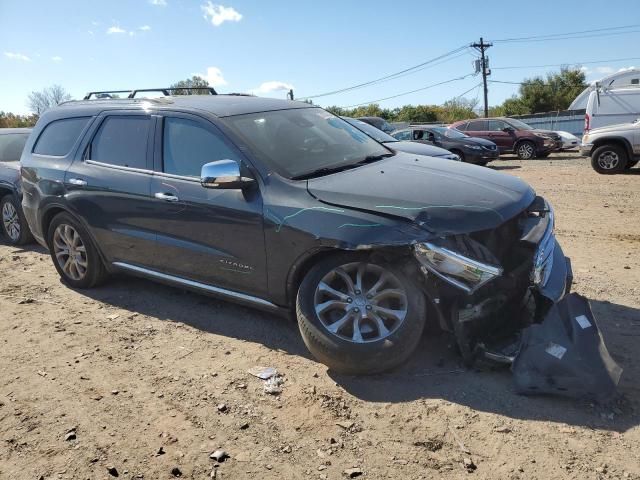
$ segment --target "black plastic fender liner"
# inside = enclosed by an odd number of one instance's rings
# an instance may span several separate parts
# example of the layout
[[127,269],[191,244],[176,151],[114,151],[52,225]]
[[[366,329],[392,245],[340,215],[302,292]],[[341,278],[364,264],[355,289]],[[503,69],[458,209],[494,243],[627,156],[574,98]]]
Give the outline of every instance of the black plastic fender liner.
[[533,325],[523,330],[520,350],[512,366],[517,393],[528,394],[557,394],[575,397],[584,397],[604,401],[614,393],[623,370],[610,356],[587,299],[573,292],[552,306],[542,323]]

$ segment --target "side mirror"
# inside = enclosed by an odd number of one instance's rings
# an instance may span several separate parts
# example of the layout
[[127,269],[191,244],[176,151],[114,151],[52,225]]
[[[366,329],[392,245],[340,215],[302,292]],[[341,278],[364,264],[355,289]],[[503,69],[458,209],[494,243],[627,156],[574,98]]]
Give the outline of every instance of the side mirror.
[[503,131],[507,133],[511,133],[515,131],[513,128],[513,127],[508,126],[503,128]]
[[253,178],[241,176],[240,166],[236,161],[225,159],[208,163],[202,166],[201,173],[201,185],[206,188],[217,189],[242,189],[256,182]]

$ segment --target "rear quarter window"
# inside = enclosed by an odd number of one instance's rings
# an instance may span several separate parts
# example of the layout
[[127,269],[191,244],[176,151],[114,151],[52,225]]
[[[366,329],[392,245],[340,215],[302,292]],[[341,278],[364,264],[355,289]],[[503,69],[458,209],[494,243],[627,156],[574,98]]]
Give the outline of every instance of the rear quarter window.
[[56,120],[48,124],[41,133],[33,149],[33,153],[42,155],[55,156],[66,156],[70,151],[82,131],[89,121],[91,117],[76,117],[66,119]]

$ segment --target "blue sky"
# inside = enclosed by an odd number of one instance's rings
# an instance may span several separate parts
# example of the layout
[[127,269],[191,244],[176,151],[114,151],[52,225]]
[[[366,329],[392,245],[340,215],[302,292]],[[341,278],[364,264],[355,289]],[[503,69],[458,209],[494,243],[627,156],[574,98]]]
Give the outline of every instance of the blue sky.
[[[640,3],[635,0],[605,2],[592,0],[519,2],[435,1],[343,1],[177,0],[46,1],[28,0],[0,0],[0,110],[27,113],[27,93],[55,84],[63,85],[76,99],[89,90],[161,87],[198,73],[210,80],[220,92],[248,92],[284,98],[286,87],[292,86],[297,97],[319,94],[375,79],[420,63],[484,37],[488,40],[589,30],[640,23]],[[640,57],[637,47],[640,37],[640,25],[627,34],[555,41],[501,43],[488,50],[494,80],[515,81],[559,68],[543,67],[503,70],[499,67],[604,61],[586,66],[588,81],[625,67],[640,66],[640,60],[608,61],[613,59]],[[348,106],[387,97],[472,73],[473,52],[467,48],[437,65],[394,80],[315,100],[317,104]],[[480,98],[479,77],[468,78],[378,103],[387,108],[414,103],[439,104],[470,89],[467,98]],[[517,85],[491,84],[489,102],[496,105],[517,91]]]

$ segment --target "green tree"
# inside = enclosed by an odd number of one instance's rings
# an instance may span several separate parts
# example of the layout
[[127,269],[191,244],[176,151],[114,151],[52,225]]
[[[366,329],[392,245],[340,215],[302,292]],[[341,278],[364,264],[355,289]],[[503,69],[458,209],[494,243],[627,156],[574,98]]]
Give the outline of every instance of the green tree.
[[[558,72],[548,74],[545,81],[542,77],[535,77],[530,79],[526,79],[522,84],[519,91],[519,98],[528,111],[523,113],[535,113],[566,109],[579,93],[583,91],[587,86],[584,72],[576,69],[563,68]],[[511,107],[515,106],[512,102]]]
[[438,121],[439,111],[438,107],[427,105],[406,105],[394,111],[393,121],[406,122],[434,122]]
[[206,91],[202,89],[210,87],[208,81],[199,76],[195,75],[190,78],[174,83],[169,87],[179,89],[173,91],[171,95],[193,95],[202,94]]
[[18,115],[8,112],[0,111],[0,128],[20,128],[33,127],[38,120],[38,116],[34,114],[28,116],[26,115]]
[[438,116],[438,120],[444,123],[451,123],[460,120],[471,118],[476,118],[475,110],[478,104],[478,99],[472,99],[460,98],[459,97],[446,101],[440,109],[440,115]]

